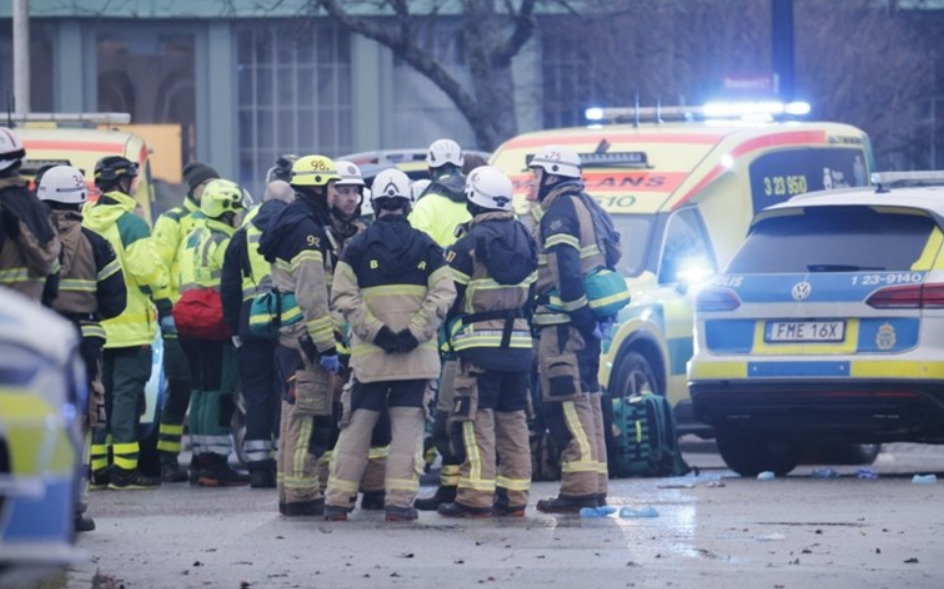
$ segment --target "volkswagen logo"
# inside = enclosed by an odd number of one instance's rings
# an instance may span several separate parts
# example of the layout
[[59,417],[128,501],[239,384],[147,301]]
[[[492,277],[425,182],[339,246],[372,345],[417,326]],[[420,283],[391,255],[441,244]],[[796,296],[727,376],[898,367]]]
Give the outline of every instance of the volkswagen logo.
[[793,299],[797,301],[803,301],[807,299],[810,295],[812,288],[809,282],[804,281],[798,283],[792,287],[791,294]]

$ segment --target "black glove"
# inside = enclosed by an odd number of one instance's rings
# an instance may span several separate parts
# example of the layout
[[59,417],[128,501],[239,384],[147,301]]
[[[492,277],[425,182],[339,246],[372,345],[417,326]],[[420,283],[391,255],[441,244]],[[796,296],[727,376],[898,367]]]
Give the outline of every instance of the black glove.
[[588,341],[595,338],[594,333],[597,324],[595,316],[589,307],[586,305],[570,313],[571,324],[577,329],[586,341]]
[[405,329],[396,334],[396,338],[398,351],[405,353],[409,352],[418,347],[419,343],[416,337],[413,335],[409,329]]
[[398,336],[391,331],[385,324],[380,330],[374,339],[373,343],[381,348],[388,354],[399,351],[399,345]]
[[153,302],[157,308],[158,316],[159,320],[163,320],[164,318],[172,316],[172,310],[173,306],[172,302],[168,299],[161,299]]

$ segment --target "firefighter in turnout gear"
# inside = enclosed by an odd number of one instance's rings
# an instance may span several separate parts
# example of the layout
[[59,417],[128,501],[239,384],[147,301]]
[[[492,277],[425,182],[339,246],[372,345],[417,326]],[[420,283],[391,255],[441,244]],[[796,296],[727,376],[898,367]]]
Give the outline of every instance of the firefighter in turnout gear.
[[[331,223],[327,231],[332,253],[332,267],[336,266],[345,246],[353,237],[366,229],[367,224],[360,219],[363,205],[365,184],[359,168],[351,162],[335,161],[340,178],[335,184],[336,190],[330,207]],[[333,379],[335,418],[329,449],[319,460],[319,481],[326,486],[330,462],[340,431],[340,424],[350,412],[350,387],[346,386],[352,376],[349,365],[350,351],[350,327],[340,312],[334,312],[336,337],[343,368]],[[381,510],[384,506],[384,486],[386,458],[390,441],[390,427],[388,415],[383,414],[374,429],[369,455],[369,461],[359,490],[363,493],[361,508],[371,510]]]
[[8,128],[0,127],[0,284],[48,306],[55,298],[58,285],[59,260],[61,245],[59,238],[50,221],[47,210],[27,188],[27,181],[19,175],[25,153],[23,145],[18,136]]
[[253,298],[271,286],[270,265],[258,251],[259,240],[274,218],[294,200],[294,191],[285,181],[275,180],[268,185],[261,205],[250,212],[240,229],[235,232],[226,250],[221,281],[221,295],[225,320],[233,335],[246,410],[246,433],[243,442],[243,450],[248,459],[251,488],[276,488],[276,467],[274,457],[274,438],[278,435],[277,426],[281,394],[275,359],[277,341],[272,338],[264,338],[254,335],[249,328],[250,309]]
[[[181,467],[178,460],[184,421],[190,401],[192,383],[186,357],[176,332],[170,331],[163,334],[163,365],[167,381],[166,396],[160,420],[158,447],[161,458],[161,474],[163,482],[185,482],[188,477],[186,470]],[[183,175],[188,187],[188,192],[182,204],[163,213],[155,223],[153,239],[159,256],[170,278],[173,302],[180,298],[179,283],[179,257],[184,247],[185,238],[190,234],[197,219],[201,218],[200,205],[201,196],[208,183],[220,176],[210,165],[194,161],[183,168]]]
[[409,217],[410,222],[413,227],[426,233],[441,247],[447,247],[456,241],[455,228],[469,221],[471,216],[467,209],[464,191],[465,187],[465,178],[461,171],[464,161],[460,146],[454,141],[447,139],[439,139],[429,146],[426,160],[432,180],[417,201]]
[[[232,449],[230,425],[235,407],[233,397],[237,380],[235,350],[224,322],[220,289],[224,255],[237,223],[239,214],[245,209],[243,188],[231,181],[217,178],[207,185],[202,195],[200,207],[202,217],[197,219],[190,233],[185,237],[184,246],[179,258],[181,296],[174,308],[174,319],[190,369],[192,382],[190,429],[193,457],[191,463],[196,485],[209,487],[245,485],[249,478],[235,471],[228,465],[227,459]],[[202,320],[199,314],[213,312],[213,320]]]
[[[121,264],[127,295],[127,306],[119,316],[102,321],[106,337],[103,355],[102,376],[105,390],[108,427],[94,432],[91,459],[93,487],[107,486],[116,490],[153,488],[160,485],[160,478],[143,475],[138,469],[139,446],[137,435],[139,400],[144,398],[144,390],[152,369],[152,346],[159,322],[163,330],[173,330],[171,314],[172,304],[168,278],[155,250],[147,223],[134,213],[136,204],[133,196],[138,171],[136,164],[120,156],[107,156],[97,162],[94,172],[96,186],[103,192],[97,203],[84,211],[83,225],[107,239],[114,250]],[[110,438],[112,454],[112,468],[108,468],[108,444]],[[154,320],[155,306],[159,321]]]
[[351,392],[351,413],[349,423],[341,432],[335,451],[326,493],[326,518],[333,520],[346,520],[367,465],[369,449],[374,428],[382,412],[388,412],[392,431],[385,478],[385,521],[412,521],[418,516],[412,505],[418,491],[424,418],[424,395],[429,380],[438,376],[440,367],[437,339],[438,328],[455,297],[455,289],[441,250],[427,235],[411,227],[406,218],[412,202],[409,178],[400,170],[388,169],[375,176],[371,193],[378,220],[347,245],[337,268],[331,298],[333,307],[343,313],[351,324],[352,342],[351,364],[355,375]]
[[[80,352],[85,365],[89,388],[89,404],[86,415],[82,421],[86,444],[82,462],[88,472],[90,455],[91,429],[103,429],[106,424],[104,388],[101,377],[102,353],[106,334],[99,321],[118,316],[126,307],[127,293],[121,266],[111,245],[101,236],[82,226],[82,208],[86,200],[88,190],[82,172],[69,166],[56,166],[46,172],[38,186],[37,196],[51,208],[53,221],[63,245],[62,264],[58,294],[51,307],[73,323],[81,336]],[[83,513],[81,506],[77,506],[75,521],[76,531],[90,531],[95,529],[94,521]],[[87,492],[87,473],[81,491],[83,505]]]
[[[604,266],[604,255],[599,249],[590,212],[582,200],[581,162],[577,153],[567,147],[549,146],[540,150],[529,163],[538,201],[542,212],[536,233],[540,248],[536,306],[533,322],[540,331],[538,362],[546,424],[561,451],[561,485],[558,498],[538,501],[537,510],[549,513],[574,513],[585,507],[604,505],[607,489],[606,455],[600,385],[597,378],[602,335],[588,301],[584,287],[584,278],[591,270]],[[551,295],[560,297],[552,306]]]
[[329,197],[339,176],[333,162],[325,156],[309,155],[298,159],[293,166],[291,184],[296,192],[296,200],[276,216],[260,239],[259,251],[270,264],[274,287],[283,293],[294,293],[304,320],[281,328],[276,354],[283,387],[279,445],[277,457],[279,502],[280,513],[289,516],[305,516],[322,515],[324,508],[324,498],[319,483],[316,467],[317,458],[326,451],[331,431],[332,411],[331,375],[341,370],[328,301],[332,268],[326,228],[330,224]]
[[512,208],[513,187],[510,179],[497,168],[485,166],[472,170],[468,178],[466,192],[469,210],[473,217],[467,234],[448,249],[446,258],[452,270],[458,297],[449,314],[447,323],[451,344],[460,358],[450,423],[454,446],[462,460],[456,500],[439,506],[437,512],[446,517],[487,517],[491,515],[523,516],[528,500],[531,478],[531,461],[527,413],[532,341],[528,319],[537,269],[536,244],[523,224],[516,220]]

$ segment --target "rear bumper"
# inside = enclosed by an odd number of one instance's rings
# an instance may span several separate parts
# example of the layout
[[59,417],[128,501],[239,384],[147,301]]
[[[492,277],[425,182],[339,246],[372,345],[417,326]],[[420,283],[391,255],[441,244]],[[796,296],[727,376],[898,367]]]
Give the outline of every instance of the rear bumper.
[[711,380],[691,382],[689,388],[696,419],[715,427],[738,427],[785,433],[811,433],[839,435],[858,442],[920,441],[927,442],[944,442],[944,381],[903,381],[852,379],[847,378],[797,381],[773,379],[743,381]]

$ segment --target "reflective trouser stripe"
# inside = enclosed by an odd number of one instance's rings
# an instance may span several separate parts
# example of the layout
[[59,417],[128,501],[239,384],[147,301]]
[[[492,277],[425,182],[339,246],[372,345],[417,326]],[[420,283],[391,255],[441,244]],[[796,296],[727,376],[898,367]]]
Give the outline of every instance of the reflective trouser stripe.
[[531,479],[514,479],[499,475],[497,478],[497,486],[511,491],[530,492],[531,483]]
[[460,476],[460,465],[454,464],[445,465],[444,463],[441,470],[440,482],[442,486],[456,486],[459,484]]
[[[413,493],[418,492],[419,486],[418,480],[408,479],[392,478],[388,477],[385,481],[387,490],[392,491],[403,491]],[[355,484],[355,492],[357,491],[358,485]]]
[[206,446],[206,451],[215,454],[223,456],[228,456],[232,449],[232,443],[229,435],[214,435],[210,436],[205,436]]
[[389,454],[389,446],[375,446],[370,448],[368,455],[368,460],[382,459],[387,458]]
[[243,449],[249,462],[258,462],[268,460],[272,458],[273,445],[271,441],[265,440],[244,440],[243,445]]
[[95,444],[93,443],[91,447],[91,460],[90,465],[93,472],[108,467],[108,444]]
[[139,445],[136,441],[129,443],[117,443],[113,445],[113,460],[116,467],[126,470],[134,470],[137,466],[139,454]]
[[475,433],[475,421],[466,421],[462,423],[463,442],[465,446],[466,458],[469,465],[469,475],[466,477],[461,477],[459,481],[459,486],[480,491],[491,492],[495,491],[496,483],[495,479],[487,479],[483,478],[483,466],[482,459],[477,439]]
[[159,427],[159,439],[156,447],[160,451],[168,452],[176,454],[180,452],[181,448],[181,440],[183,433],[183,425],[177,425],[162,422]]
[[580,459],[576,461],[562,461],[562,472],[598,472],[598,463],[593,458],[591,447],[591,443],[577,413],[577,409],[572,401],[564,401],[562,405],[564,415],[567,426],[578,446],[580,454]]

